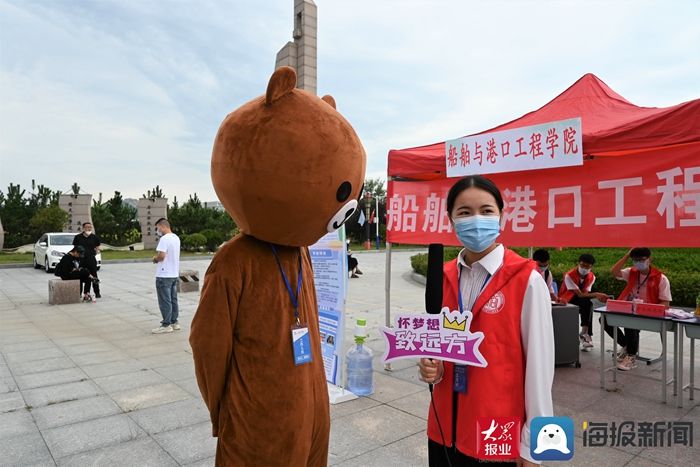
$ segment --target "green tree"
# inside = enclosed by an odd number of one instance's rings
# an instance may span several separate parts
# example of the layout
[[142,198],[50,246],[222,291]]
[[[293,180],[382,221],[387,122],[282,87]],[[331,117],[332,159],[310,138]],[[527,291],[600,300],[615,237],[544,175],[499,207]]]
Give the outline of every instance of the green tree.
[[29,222],[29,231],[33,238],[37,238],[46,232],[60,232],[69,219],[69,214],[56,205],[44,207],[38,209]]
[[[367,237],[367,224],[359,225],[360,213],[364,213],[365,222],[368,221],[366,212],[364,192],[372,194],[371,205],[369,210],[370,214],[374,213],[374,222],[370,227],[370,240],[375,242],[376,236],[376,222],[379,222],[380,228],[380,235],[385,241],[386,224],[385,226],[386,200],[386,194],[385,181],[380,178],[367,178],[364,183],[364,191],[359,201],[358,209],[345,224],[346,234],[352,241],[359,242],[365,241]],[[377,198],[379,198],[379,209],[377,213]]]
[[123,198],[120,192],[115,191],[113,197],[104,203],[94,202],[91,212],[93,223],[98,234],[101,238],[103,242],[111,245],[120,246],[126,245],[140,241],[140,225],[137,219],[137,210],[133,207],[123,202]]
[[26,191],[22,189],[19,184],[15,185],[11,183],[8,187],[6,196],[4,193],[0,199],[0,216],[3,221],[3,227],[5,231],[5,248],[11,248],[34,242],[29,231],[28,222],[32,217],[35,211],[29,205],[28,201],[25,197]]

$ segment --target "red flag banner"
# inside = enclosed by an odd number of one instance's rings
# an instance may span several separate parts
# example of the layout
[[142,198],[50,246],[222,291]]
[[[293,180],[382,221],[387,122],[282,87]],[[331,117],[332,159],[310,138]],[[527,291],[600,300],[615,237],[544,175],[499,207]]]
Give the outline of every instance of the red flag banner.
[[[510,246],[536,246],[625,247],[639,245],[654,247],[700,247],[700,153],[698,144],[688,144],[620,157],[599,157],[585,161],[583,166],[485,175],[493,180],[502,192],[505,203],[500,241]],[[393,243],[416,244],[440,243],[459,245],[452,231],[446,208],[447,193],[458,177],[425,181],[389,181],[388,186],[387,219],[387,240]]]

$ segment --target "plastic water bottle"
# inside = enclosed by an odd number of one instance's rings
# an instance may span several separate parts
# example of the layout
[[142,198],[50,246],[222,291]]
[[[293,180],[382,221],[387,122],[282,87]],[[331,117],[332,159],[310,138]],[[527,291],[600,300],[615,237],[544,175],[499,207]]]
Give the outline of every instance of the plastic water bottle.
[[356,324],[355,333],[355,341],[356,345],[348,351],[346,356],[347,370],[347,389],[351,392],[359,396],[367,396],[374,392],[373,380],[372,351],[364,345],[367,336],[366,327],[366,320],[362,319],[358,319]]

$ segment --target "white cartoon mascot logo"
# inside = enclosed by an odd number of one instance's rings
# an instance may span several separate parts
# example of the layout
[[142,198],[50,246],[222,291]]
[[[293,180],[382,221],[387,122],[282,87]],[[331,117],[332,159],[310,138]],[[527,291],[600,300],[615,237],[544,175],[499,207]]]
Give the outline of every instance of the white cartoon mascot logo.
[[567,439],[566,434],[562,427],[556,424],[547,424],[540,429],[537,439],[537,446],[533,453],[539,454],[547,450],[553,449],[565,454],[571,453],[567,446]]

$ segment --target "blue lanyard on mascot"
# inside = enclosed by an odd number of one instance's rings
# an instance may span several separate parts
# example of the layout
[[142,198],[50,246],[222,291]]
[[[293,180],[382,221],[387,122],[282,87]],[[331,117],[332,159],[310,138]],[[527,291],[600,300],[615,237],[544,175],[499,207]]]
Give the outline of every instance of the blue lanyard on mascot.
[[281,274],[289,295],[292,304],[294,308],[294,314],[296,325],[300,325],[301,324],[299,316],[298,302],[302,283],[302,268],[301,253],[299,253],[298,283],[296,290],[296,295],[293,291],[289,280],[281,264],[275,245],[270,244],[270,246],[277,262]]

